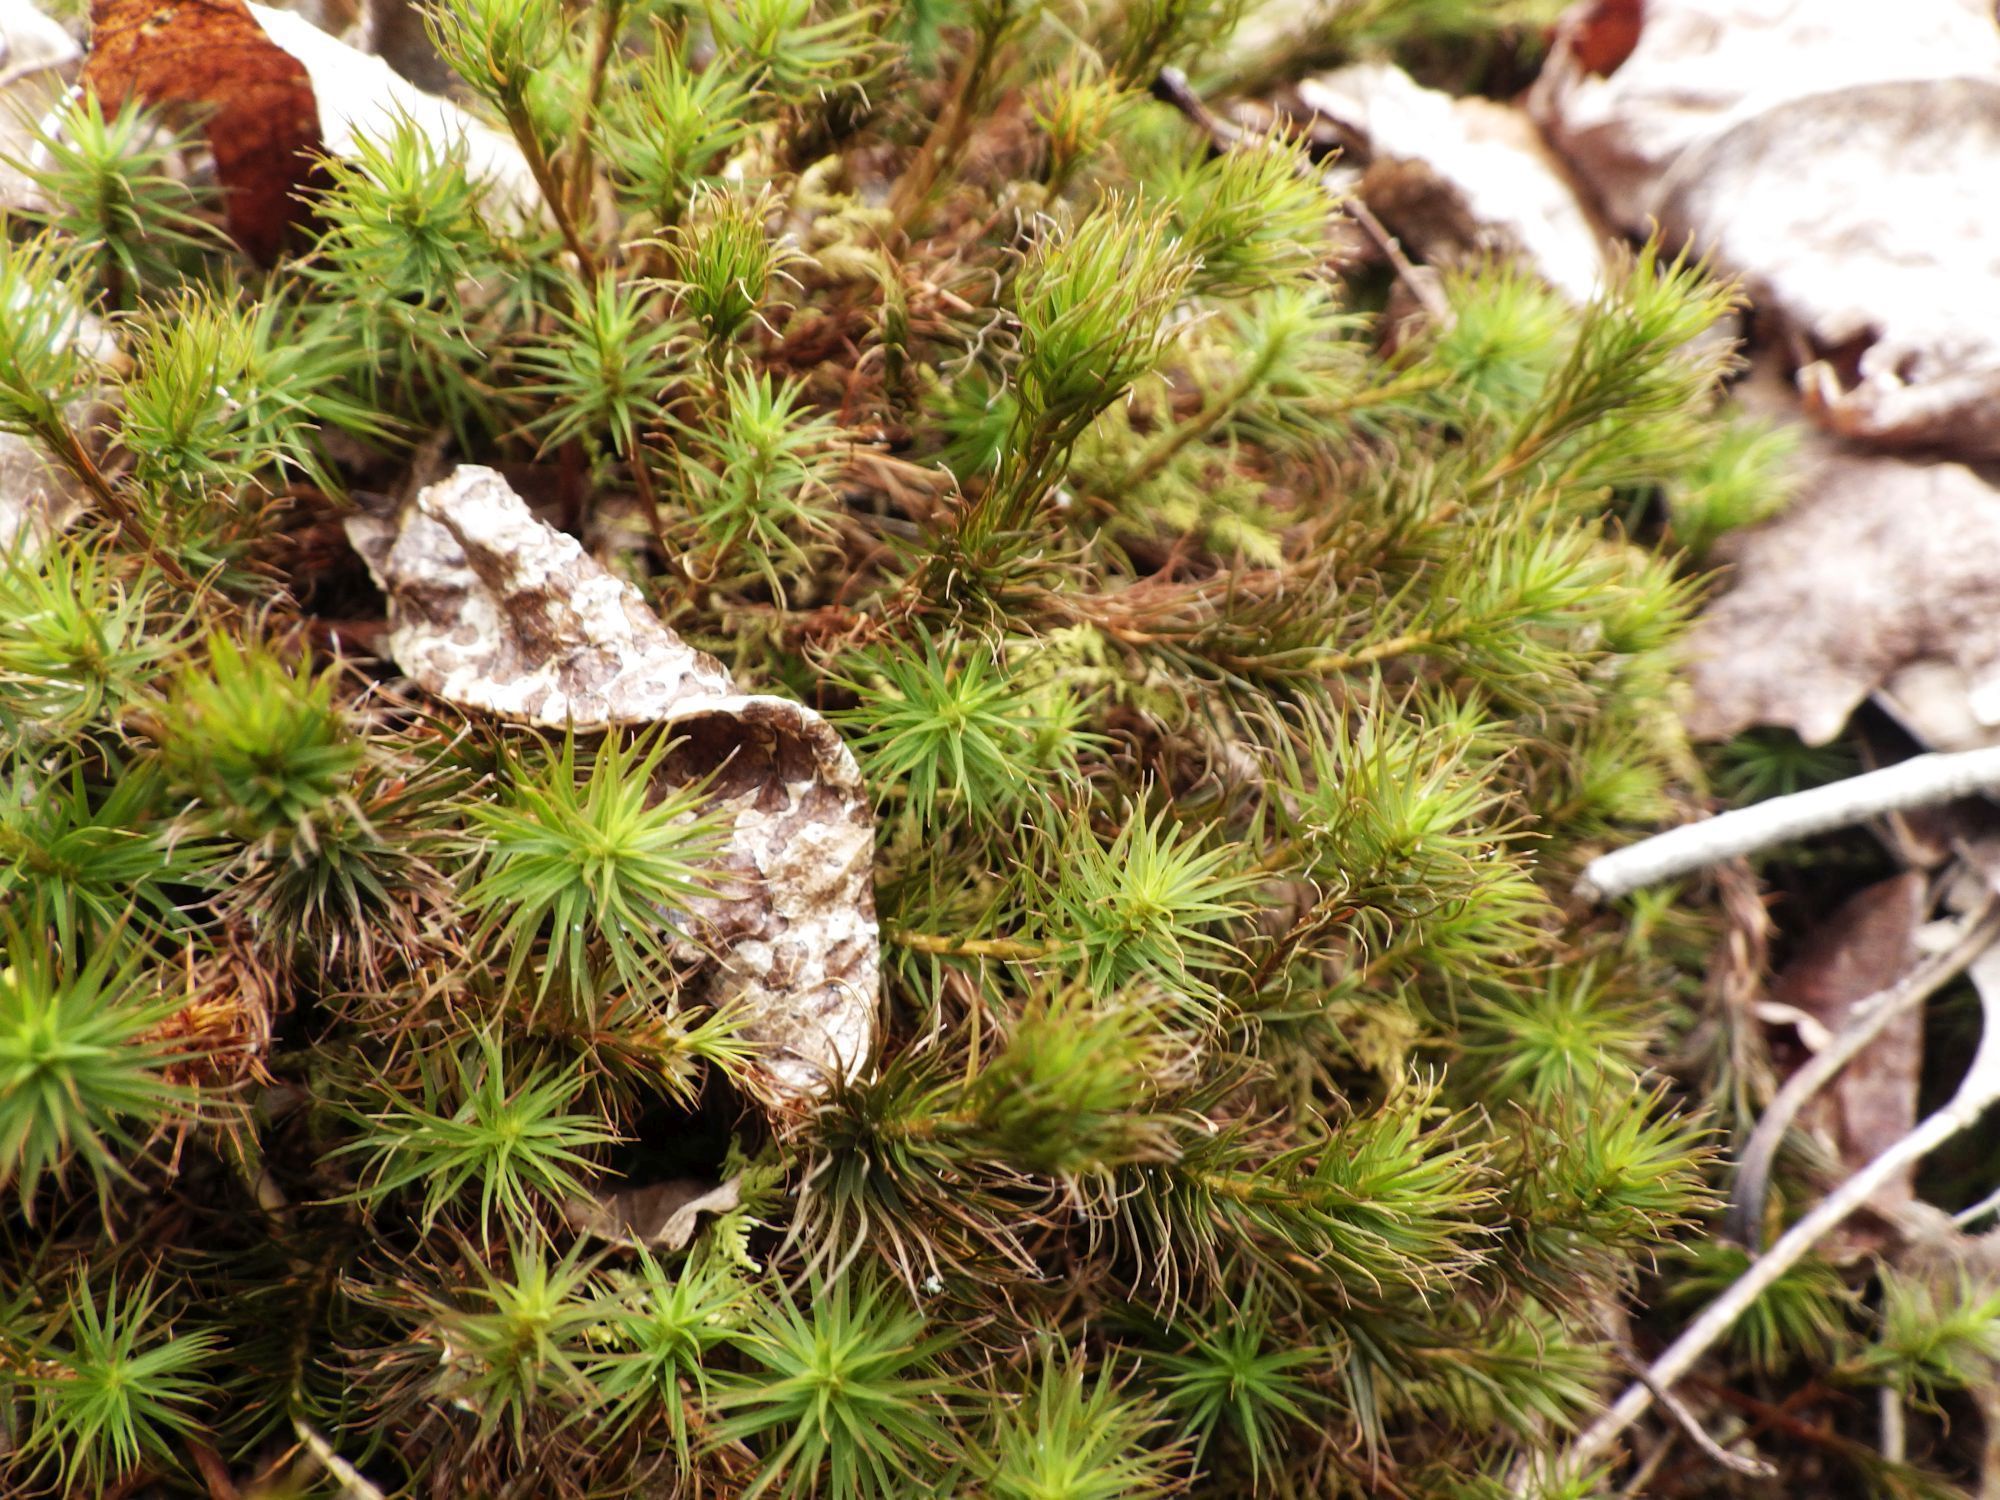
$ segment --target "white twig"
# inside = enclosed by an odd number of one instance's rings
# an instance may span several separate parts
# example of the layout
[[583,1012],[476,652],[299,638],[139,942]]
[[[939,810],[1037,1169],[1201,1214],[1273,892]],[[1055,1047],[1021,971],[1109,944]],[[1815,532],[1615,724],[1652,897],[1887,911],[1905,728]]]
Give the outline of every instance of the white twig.
[[1954,1226],[1963,1228],[1982,1217],[2000,1210],[2000,1189],[1996,1189],[1986,1197],[1973,1205],[1953,1215],[1951,1221]]
[[1921,1003],[1977,959],[2000,937],[2000,900],[1990,895],[1947,949],[1922,961],[1893,985],[1855,1004],[1840,1031],[1784,1084],[1762,1116],[1740,1154],[1725,1231],[1755,1252],[1761,1245],[1760,1227],[1770,1167],[1783,1140],[1801,1109],[1898,1016]]
[[[1713,1301],[1649,1367],[1648,1376],[1634,1383],[1557,1461],[1551,1473],[1558,1483],[1584,1472],[1653,1403],[1656,1391],[1673,1385],[1717,1342],[1749,1307],[1830,1232],[1864,1204],[1882,1186],[1941,1145],[1976,1124],[1991,1104],[2000,1100],[2000,981],[2000,975],[1989,975],[1987,983],[1978,983],[1983,1009],[1983,1033],[1971,1067],[1952,1100],[1874,1158],[1793,1225],[1763,1256]],[[1989,949],[1974,970],[2000,968],[2000,952]]]
[[385,1493],[366,1478],[348,1461],[335,1452],[330,1443],[318,1429],[302,1417],[295,1415],[292,1423],[295,1434],[315,1459],[340,1484],[342,1500],[387,1500]]
[[1577,894],[1592,901],[1609,901],[1644,887],[1768,847],[1858,823],[1881,814],[1944,803],[2000,788],[2000,746],[1954,753],[1922,755],[1886,768],[1684,825],[1592,861],[1577,884]]
[[1658,1402],[1702,1452],[1718,1465],[1736,1473],[1750,1477],[1771,1478],[1778,1472],[1775,1466],[1760,1458],[1732,1453],[1707,1432],[1693,1412],[1666,1386],[1658,1382],[1648,1367],[1636,1359],[1629,1359],[1629,1363],[1635,1377],[1649,1388]]
[[1878,1402],[1880,1433],[1880,1447],[1884,1457],[1895,1463],[1905,1462],[1907,1455],[1907,1432],[1906,1415],[1901,1392],[1892,1385],[1884,1385],[1878,1393]]

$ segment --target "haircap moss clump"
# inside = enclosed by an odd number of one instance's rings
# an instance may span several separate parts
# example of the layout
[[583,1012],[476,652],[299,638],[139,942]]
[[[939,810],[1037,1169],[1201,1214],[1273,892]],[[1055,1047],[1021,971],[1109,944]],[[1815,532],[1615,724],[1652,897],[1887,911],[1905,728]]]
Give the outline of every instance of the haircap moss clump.
[[[1701,338],[1731,301],[1695,267],[1639,252],[1585,309],[1502,267],[1447,282],[1454,321],[1381,340],[1381,284],[1341,254],[1340,212],[1303,145],[1249,138],[1225,149],[1146,89],[1159,67],[1209,56],[1247,8],[1234,2],[438,0],[428,24],[468,103],[516,141],[543,201],[530,217],[492,203],[458,146],[402,121],[327,169],[310,247],[267,275],[233,253],[155,120],[86,103],[37,169],[47,208],[9,220],[0,276],[0,427],[76,481],[84,518],[0,563],[0,1185],[0,1490],[294,1493],[809,1496],[1499,1495],[1606,1393],[1631,1301],[1713,1204],[1701,1102],[1660,1071],[1698,1017],[1699,921],[1573,917],[1554,898],[1605,834],[1667,819],[1695,769],[1672,712],[1671,654],[1693,600],[1676,562],[1629,539],[1662,494],[1698,542],[1758,510],[1771,453],[1714,414],[1727,347]],[[840,727],[873,797],[883,980],[874,1056],[774,1111],[730,1001],[689,958],[722,827],[703,784],[663,785],[669,733],[536,733],[457,712],[398,678],[341,517],[430,481],[452,459],[497,466],[748,691],[803,699]],[[577,1232],[579,1198],[656,1184],[681,1204],[724,1177],[734,1189],[644,1249]],[[1853,1311],[1805,1281],[1751,1353],[1769,1367]],[[1886,1365],[1945,1381],[1911,1288]]]

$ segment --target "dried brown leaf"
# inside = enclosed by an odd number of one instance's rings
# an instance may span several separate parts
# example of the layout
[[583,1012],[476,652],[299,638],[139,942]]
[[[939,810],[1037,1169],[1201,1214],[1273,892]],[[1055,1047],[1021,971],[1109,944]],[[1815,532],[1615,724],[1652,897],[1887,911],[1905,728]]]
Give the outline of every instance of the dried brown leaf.
[[1644,0],[1591,0],[1573,9],[1562,18],[1562,44],[1572,53],[1578,65],[1589,75],[1608,76],[1622,66],[1637,46],[1644,22]]
[[1692,697],[1688,725],[1700,737],[1725,738],[1757,724],[1790,728],[1809,744],[1823,744],[1839,734],[1854,709],[1872,692],[1915,667],[1938,664],[1957,672],[1966,686],[1965,708],[1980,724],[2000,724],[2000,490],[1966,465],[1861,455],[1837,443],[1809,443],[1799,497],[1782,516],[1726,540],[1718,555],[1730,565],[1731,586],[1699,619],[1685,646]]
[[873,816],[855,761],[834,730],[811,710],[783,698],[740,693],[718,661],[689,647],[652,614],[635,588],[605,571],[574,539],[538,521],[495,470],[466,465],[423,491],[397,520],[353,516],[348,534],[388,597],[390,655],[419,686],[456,705],[522,723],[589,730],[650,723],[670,725],[681,741],[663,763],[662,776],[684,784],[708,777],[715,797],[732,819],[720,868],[731,877],[724,894],[692,902],[719,964],[717,1002],[743,1006],[773,1100],[799,1100],[865,1068],[874,1042],[880,959],[872,892]]
[[[1826,1035],[1842,1030],[1855,1004],[1897,983],[1919,959],[1917,935],[1926,914],[1927,880],[1922,873],[1910,872],[1862,888],[1812,932],[1772,985],[1773,999],[1816,1021]],[[1799,1123],[1826,1139],[1845,1172],[1857,1170],[1911,1131],[1916,1122],[1922,1054],[1923,1012],[1913,1006],[1900,1015],[1801,1112]],[[1871,1201],[1877,1208],[1893,1208],[1912,1197],[1912,1173],[1893,1178]]]
[[564,1206],[564,1216],[574,1228],[611,1242],[635,1248],[680,1251],[690,1244],[702,1214],[724,1214],[740,1206],[740,1173],[720,1182],[694,1178],[676,1178],[640,1187],[603,1193],[590,1200],[573,1200]]
[[1601,77],[1608,54],[1588,25],[1565,23],[1529,106],[1620,227],[1642,235],[1657,226],[1671,245],[1691,242],[1791,331],[1808,360],[1799,378],[1810,408],[1827,429],[1880,444],[1984,455],[2000,453],[2000,73],[2000,29],[1986,0],[1911,0],[1889,19],[1869,0],[1649,0],[1630,53]]

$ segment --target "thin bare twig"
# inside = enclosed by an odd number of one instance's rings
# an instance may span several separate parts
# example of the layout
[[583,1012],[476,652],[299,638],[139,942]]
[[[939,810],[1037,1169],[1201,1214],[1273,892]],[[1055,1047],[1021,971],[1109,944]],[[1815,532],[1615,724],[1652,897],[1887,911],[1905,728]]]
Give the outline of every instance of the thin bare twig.
[[1341,209],[1362,228],[1431,321],[1439,328],[1448,327],[1452,320],[1451,310],[1434,278],[1436,273],[1426,276],[1409,259],[1396,238],[1380,221],[1358,195],[1350,195],[1341,202]]
[[1244,144],[1249,135],[1243,128],[1215,114],[1195,90],[1183,70],[1172,65],[1160,69],[1151,85],[1151,91],[1155,98],[1172,106],[1205,132],[1218,149],[1230,149]]
[[300,1441],[324,1470],[339,1483],[342,1500],[387,1500],[385,1493],[366,1478],[348,1461],[335,1452],[327,1438],[312,1424],[296,1414],[292,1420],[293,1430]]
[[1670,1389],[1656,1381],[1649,1368],[1634,1356],[1625,1355],[1624,1359],[1635,1378],[1652,1390],[1654,1397],[1698,1448],[1714,1463],[1733,1472],[1751,1477],[1764,1478],[1774,1477],[1778,1471],[1774,1465],[1760,1458],[1732,1453],[1708,1433],[1694,1413]]
[[1770,1170],[1778,1149],[1801,1109],[1896,1018],[1941,989],[2000,938],[2000,897],[1989,896],[1947,949],[1923,960],[1897,982],[1854,1005],[1844,1025],[1821,1050],[1787,1079],[1763,1114],[1740,1155],[1725,1232],[1755,1251],[1761,1243],[1760,1227]]
[[1586,1471],[1655,1400],[1655,1392],[1672,1386],[1690,1370],[1760,1296],[1797,1264],[1820,1240],[1860,1208],[1883,1186],[1945,1143],[1975,1125],[2000,1097],[2000,982],[1980,985],[1984,1024],[1980,1044],[1969,1071],[1952,1099],[1900,1140],[1881,1152],[1794,1224],[1759,1260],[1713,1300],[1620,1398],[1556,1460],[1549,1474],[1558,1484]]
[[1600,902],[1761,849],[1858,823],[1883,814],[1945,803],[2000,788],[2000,746],[1954,753],[1922,755],[1883,769],[1791,795],[1771,799],[1666,832],[1591,861],[1576,886],[1578,896]]
[[1905,1462],[1907,1457],[1907,1425],[1902,1393],[1892,1385],[1885,1385],[1878,1393],[1880,1429],[1880,1445],[1884,1457],[1895,1463]]

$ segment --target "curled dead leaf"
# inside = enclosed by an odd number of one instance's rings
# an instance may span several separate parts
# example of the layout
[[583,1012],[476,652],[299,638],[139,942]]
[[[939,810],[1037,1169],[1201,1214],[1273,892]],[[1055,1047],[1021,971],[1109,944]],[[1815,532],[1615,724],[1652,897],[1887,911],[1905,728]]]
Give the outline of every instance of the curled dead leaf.
[[231,232],[255,259],[271,262],[308,213],[298,194],[312,183],[318,154],[353,158],[359,136],[385,139],[406,120],[442,152],[459,153],[469,179],[486,185],[489,205],[524,221],[540,212],[541,195],[525,159],[511,137],[483,123],[448,99],[427,92],[397,75],[384,59],[359,51],[293,12],[237,0],[94,0],[92,48],[83,81],[110,104],[134,94],[153,105],[204,111]]
[[684,1250],[692,1240],[702,1214],[726,1214],[740,1205],[741,1174],[719,1181],[690,1178],[675,1178],[639,1187],[606,1192],[588,1200],[576,1199],[564,1204],[564,1216],[574,1229],[634,1249]]
[[350,517],[348,534],[388,597],[390,655],[418,685],[448,702],[524,724],[592,730],[657,722],[680,737],[660,774],[681,785],[706,778],[731,820],[719,868],[733,878],[724,893],[691,901],[717,965],[717,1000],[743,1008],[773,1102],[799,1101],[863,1071],[874,1045],[879,977],[878,935],[872,894],[873,814],[854,759],[831,726],[810,710],[785,698],[740,693],[718,661],[690,648],[652,614],[635,588],[607,572],[570,537],[538,521],[495,470],[466,465],[423,491],[399,518]]

